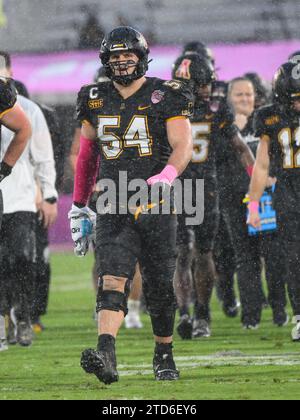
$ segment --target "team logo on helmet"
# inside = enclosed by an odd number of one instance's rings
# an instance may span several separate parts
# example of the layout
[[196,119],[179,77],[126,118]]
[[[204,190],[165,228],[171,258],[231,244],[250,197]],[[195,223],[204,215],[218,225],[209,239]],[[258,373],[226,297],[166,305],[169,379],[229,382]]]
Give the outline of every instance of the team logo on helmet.
[[184,59],[179,66],[175,74],[176,78],[190,80],[191,78],[191,74],[190,69],[192,62],[192,60],[188,59]]
[[129,48],[127,44],[123,43],[119,43],[111,45],[110,50],[111,52],[116,51],[120,51],[129,50]]

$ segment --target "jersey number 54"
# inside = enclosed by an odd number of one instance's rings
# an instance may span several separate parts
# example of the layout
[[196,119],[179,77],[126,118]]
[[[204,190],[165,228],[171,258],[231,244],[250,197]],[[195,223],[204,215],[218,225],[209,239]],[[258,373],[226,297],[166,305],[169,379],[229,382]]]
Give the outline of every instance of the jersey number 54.
[[147,116],[133,116],[122,138],[118,136],[111,130],[120,128],[121,122],[121,116],[99,116],[98,123],[98,137],[101,143],[103,153],[108,160],[116,159],[124,152],[125,148],[133,147],[137,147],[141,157],[152,155],[153,140],[149,133]]

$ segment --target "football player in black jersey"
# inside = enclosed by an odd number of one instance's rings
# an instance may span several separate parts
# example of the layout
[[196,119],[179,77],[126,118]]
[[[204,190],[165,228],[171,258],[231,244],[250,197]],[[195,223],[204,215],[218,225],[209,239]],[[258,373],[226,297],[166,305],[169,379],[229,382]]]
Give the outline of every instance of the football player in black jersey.
[[[49,250],[48,229],[44,224],[48,225],[49,221],[52,217],[52,213],[56,211],[55,206],[51,205],[56,203],[56,199],[51,199],[44,203],[43,202],[42,194],[39,187],[37,187],[37,208],[43,207],[45,211],[37,213],[37,223],[35,227],[36,245],[36,271],[32,278],[34,278],[34,293],[32,313],[31,314],[32,328],[35,333],[41,333],[45,328],[41,321],[41,317],[47,314],[48,303],[50,290],[51,275],[50,254]],[[56,190],[62,191],[65,159],[65,145],[61,138],[60,127],[57,112],[55,109],[43,104],[38,104],[44,115],[50,132],[54,155],[56,172]],[[26,97],[27,99],[31,99],[28,89],[22,82],[14,80],[14,84],[19,95]],[[41,214],[44,216],[41,219]]]
[[[236,254],[238,280],[243,307],[249,308],[249,318],[255,323],[247,325],[249,328],[258,325],[260,312],[256,306],[260,294],[263,302],[268,302],[273,310],[273,323],[279,327],[287,325],[289,319],[286,310],[286,303],[285,279],[286,275],[285,260],[278,234],[275,230],[268,230],[251,236],[245,223],[245,211],[246,207],[242,202],[249,189],[249,178],[244,176],[243,169],[240,164],[234,156],[230,156],[228,160],[235,176],[235,184],[228,182],[226,194],[230,199],[223,198],[225,216],[230,234],[231,242]],[[232,107],[237,125],[245,142],[251,149],[255,157],[260,138],[255,136],[253,125],[253,117],[257,104],[256,97],[257,89],[250,79],[242,77],[232,80],[230,84],[228,100]],[[268,286],[268,301],[264,294],[261,280],[262,266],[260,257],[264,257],[266,277]],[[276,182],[276,178],[269,177],[267,194],[272,195],[272,188]],[[248,290],[250,283],[252,286],[251,291],[256,284],[257,291],[256,296]]]
[[[192,179],[205,179],[205,212],[203,224],[193,228],[195,239],[193,244],[193,237],[185,225],[183,217],[179,217],[178,239],[179,255],[177,266],[176,285],[177,295],[181,318],[177,330],[183,339],[206,337],[211,336],[210,325],[210,302],[216,275],[213,257],[213,251],[215,238],[218,228],[219,212],[216,170],[216,147],[226,148],[230,142],[239,156],[244,166],[249,170],[254,164],[254,158],[249,148],[245,145],[233,123],[234,118],[228,107],[223,103],[216,109],[210,103],[212,83],[215,79],[215,73],[211,62],[201,57],[197,53],[183,56],[176,61],[173,71],[173,77],[190,83],[193,89],[195,97],[195,107],[192,119],[192,126],[194,149],[192,161],[183,176]],[[189,296],[191,292],[191,263],[194,257],[194,278],[197,300],[193,325],[190,316],[188,306],[190,302]]]
[[[128,301],[128,313],[125,319],[125,326],[129,329],[139,329],[143,327],[140,317],[140,312],[141,302],[140,302],[142,291],[142,282],[140,270],[137,268],[134,278],[132,282],[130,295]],[[70,154],[70,161],[73,172],[75,174],[77,161],[80,148],[81,123],[77,122]],[[96,72],[94,76],[94,82],[98,84],[108,82],[110,79],[106,75],[106,69],[102,65]],[[89,202],[89,207],[96,212],[96,203],[99,196],[99,187],[96,183],[93,194],[91,196]],[[96,294],[98,293],[98,277],[96,264],[95,262],[92,270],[93,284]],[[95,313],[95,320],[99,317]],[[96,182],[98,181],[98,177],[97,175]]]
[[[30,123],[21,107],[16,104],[17,93],[9,78],[0,78],[0,184],[5,178],[11,174],[13,167],[23,152],[31,135],[31,128]],[[4,317],[6,313],[7,303],[7,297],[1,287],[0,296],[0,352],[8,349],[7,345],[6,336],[5,321]],[[4,155],[1,149],[1,125],[5,126],[15,133],[15,135],[8,149]],[[3,214],[3,196],[0,188],[0,229],[1,229]],[[0,62],[0,68],[4,67],[3,63]]]
[[[17,93],[15,88],[10,79],[1,76],[0,81],[0,128],[3,124],[12,131],[15,132],[15,136],[10,145],[4,157],[1,153],[0,172],[0,184],[5,177],[9,176],[16,162],[23,152],[31,135],[31,130],[30,123],[21,107],[16,104]],[[0,225],[1,227],[2,213],[3,209],[2,200],[2,195],[0,190]],[[0,63],[0,68],[4,68],[4,63]],[[0,134],[0,154],[1,152],[1,132]]]
[[[77,104],[78,118],[82,123],[81,148],[78,159],[75,183],[74,204],[70,214],[73,239],[78,243],[81,234],[78,221],[90,218],[86,204],[94,183],[98,160],[101,155],[100,178],[113,180],[118,190],[120,176],[127,175],[128,181],[139,179],[146,181],[149,187],[158,183],[168,186],[184,171],[192,156],[192,141],[189,117],[193,109],[193,98],[189,88],[177,81],[168,82],[155,78],[146,78],[149,50],[144,36],[130,27],[119,27],[107,35],[102,43],[100,56],[110,82],[85,86],[80,91]],[[175,380],[180,378],[172,356],[172,342],[176,305],[173,283],[176,261],[176,236],[177,218],[175,214],[157,215],[145,212],[138,217],[129,214],[125,208],[125,214],[97,214],[97,252],[99,268],[99,290],[97,304],[99,315],[99,336],[97,350],[86,350],[82,355],[81,364],[85,372],[95,374],[100,381],[109,384],[118,380],[117,366],[115,352],[115,339],[126,314],[129,288],[128,280],[133,278],[137,260],[140,264],[144,285],[144,295],[151,319],[156,345],[153,364],[156,380]]]
[[250,189],[250,203],[249,208],[250,214],[248,223],[258,229],[261,224],[259,210],[259,202],[265,188],[269,174],[270,164],[272,164],[272,169],[278,181],[275,192],[275,207],[277,211],[279,230],[287,259],[288,267],[287,277],[289,294],[294,314],[294,321],[296,325],[292,333],[293,341],[300,341],[300,255],[300,216],[299,211],[300,195],[300,88],[299,65],[290,62],[282,65],[275,75],[274,84],[274,93],[275,99],[274,104],[260,109],[257,113],[255,119],[256,136],[260,137],[260,144],[258,149],[256,163]]

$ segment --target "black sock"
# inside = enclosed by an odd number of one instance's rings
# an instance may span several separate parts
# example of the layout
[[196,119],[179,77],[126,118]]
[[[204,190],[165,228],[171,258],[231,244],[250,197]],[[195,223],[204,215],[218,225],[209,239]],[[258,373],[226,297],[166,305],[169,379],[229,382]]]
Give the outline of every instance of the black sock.
[[100,351],[113,351],[115,348],[115,341],[116,341],[114,337],[108,334],[103,334],[98,337],[98,343],[97,350]]
[[179,313],[180,317],[182,317],[186,315],[190,316],[189,309],[189,307],[185,305],[183,307],[179,308]]
[[165,354],[169,354],[172,353],[173,345],[173,343],[166,344],[160,343],[156,343],[155,353],[161,355]]
[[205,320],[208,322],[210,322],[210,309],[208,305],[204,305],[197,302],[195,305],[195,309],[194,313],[196,321],[197,320]]

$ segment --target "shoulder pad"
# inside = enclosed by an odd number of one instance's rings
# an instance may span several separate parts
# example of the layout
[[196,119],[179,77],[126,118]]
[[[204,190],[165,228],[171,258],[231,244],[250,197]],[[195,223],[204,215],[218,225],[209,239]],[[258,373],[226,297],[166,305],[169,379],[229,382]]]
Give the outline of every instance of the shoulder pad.
[[17,98],[17,92],[11,80],[9,79],[4,78],[0,77],[0,113],[2,113],[10,109],[15,105]]
[[164,81],[163,85],[170,88],[170,89],[177,90],[175,91],[182,89],[184,85],[184,83],[180,81],[176,80],[175,80]]
[[195,103],[195,99],[189,83],[183,81],[183,82],[176,80],[171,80],[163,83],[163,87],[167,88],[166,91],[166,96],[177,97],[183,97],[191,102]]
[[280,113],[278,107],[275,106],[277,105],[269,105],[259,109],[256,113],[257,118],[261,120],[266,126],[273,126],[277,124],[281,121],[281,118]]

